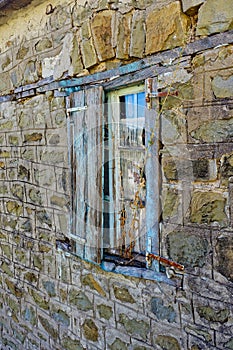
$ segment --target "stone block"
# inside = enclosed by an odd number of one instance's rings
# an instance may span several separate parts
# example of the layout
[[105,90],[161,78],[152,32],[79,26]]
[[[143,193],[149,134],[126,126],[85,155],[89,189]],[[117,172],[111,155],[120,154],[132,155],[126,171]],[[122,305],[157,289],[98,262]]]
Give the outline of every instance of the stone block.
[[191,14],[196,13],[197,9],[207,0],[182,0],[182,4],[183,12],[184,12],[190,15]]
[[23,214],[23,208],[21,203],[17,203],[16,201],[10,201],[6,202],[6,204],[7,212],[14,215],[18,216],[22,216]]
[[145,13],[142,11],[135,11],[133,15],[132,22],[131,38],[130,45],[130,55],[131,57],[135,57],[142,58],[144,54],[145,44],[146,39],[145,24]]
[[216,343],[217,347],[225,349],[229,349],[232,350],[233,348],[233,340],[232,335],[226,335],[221,332],[216,332]]
[[62,340],[61,344],[64,349],[71,350],[85,350],[85,348],[81,345],[80,341],[76,339],[72,339],[71,337],[67,336],[65,336]]
[[158,335],[155,339],[155,344],[163,349],[166,348],[164,349],[180,350],[182,349],[180,344],[178,340],[174,337],[169,335]]
[[10,73],[8,72],[4,72],[0,74],[0,93],[2,94],[6,94],[11,92],[13,88],[13,84],[10,77]]
[[38,316],[39,324],[40,325],[42,326],[42,330],[46,331],[53,339],[57,339],[58,335],[58,326],[54,321],[53,323],[52,319],[47,316],[46,317],[43,313],[43,316],[39,314]]
[[66,5],[67,6],[57,5],[59,6],[55,6],[54,10],[49,17],[48,22],[50,23],[48,24],[52,32],[58,29],[71,26],[71,10],[70,6]]
[[220,98],[229,98],[233,96],[233,75],[227,78],[222,77],[218,75],[214,77],[212,81],[212,87],[215,97]]
[[208,300],[206,298],[202,298],[198,295],[195,295],[194,300],[194,310],[196,323],[212,329],[217,331],[221,331],[226,334],[232,334],[232,330],[233,328],[231,320],[232,316],[232,306],[229,304],[225,304],[220,301]]
[[49,37],[47,37],[40,39],[35,45],[35,50],[38,54],[38,52],[43,52],[51,48],[52,48],[53,44],[52,43],[52,39],[49,39]]
[[70,53],[71,61],[71,66],[69,70],[69,74],[72,75],[77,75],[81,73],[84,70],[83,63],[81,56],[81,53],[79,43],[79,39],[75,36],[74,35],[73,41],[73,45]]
[[216,259],[215,266],[216,270],[224,276],[230,281],[233,282],[233,272],[232,274],[233,268],[233,238],[228,236],[229,235],[222,235],[217,238],[215,247],[216,255]]
[[[35,132],[31,133],[28,133],[24,134],[24,143],[32,144],[37,143],[37,145],[39,141],[39,144],[41,144],[41,142],[44,137],[43,138],[43,133],[41,132]],[[44,144],[44,140],[42,143],[42,144]]]
[[94,292],[95,291],[100,295],[104,297],[106,297],[106,293],[104,290],[106,287],[99,283],[93,274],[89,273],[87,274],[83,274],[81,278],[81,282],[83,286],[87,287]]
[[173,231],[167,235],[167,247],[168,255],[172,260],[184,265],[186,267],[184,268],[197,266],[202,267],[206,263],[208,252],[208,247],[210,250],[209,244],[207,238],[201,236],[194,233],[188,232],[177,231]]
[[87,19],[91,17],[92,13],[92,11],[91,7],[87,5],[85,7],[85,1],[82,5],[79,0],[79,3],[75,5],[73,9],[72,16],[73,22],[75,26],[80,27]]
[[24,197],[24,186],[20,184],[13,184],[11,188],[11,192],[13,195],[15,197],[22,201]]
[[116,329],[112,329],[112,327],[110,327],[106,329],[106,340],[107,348],[111,350],[117,350],[119,349],[124,350],[128,350],[130,345],[130,337],[128,334],[121,332],[120,331]]
[[56,165],[54,164],[62,163],[63,165],[65,158],[65,152],[56,150],[51,150],[51,148],[46,148],[42,151],[40,151],[40,156],[41,162],[45,163],[46,164],[51,164]]
[[109,10],[105,10],[95,15],[91,23],[91,27],[93,35],[94,43],[97,53],[99,60],[102,61],[113,58],[115,55],[112,45],[112,24],[114,13],[114,11]]
[[191,211],[190,218],[191,222],[200,224],[203,223],[207,224],[216,223],[222,226],[226,226],[228,221],[225,209],[226,204],[226,200],[221,193],[208,191],[207,192],[197,191],[193,193],[191,201],[190,210]]
[[99,333],[98,328],[95,323],[92,319],[86,319],[83,324],[82,326],[83,332],[84,337],[88,340],[92,341],[93,342],[97,342],[99,337]]
[[81,45],[81,49],[84,66],[84,67],[88,69],[88,68],[92,67],[97,64],[98,61],[97,58],[95,50],[94,45],[92,38],[89,39],[83,40],[82,39]]
[[115,308],[116,316],[117,328],[124,333],[129,335],[132,337],[150,344],[150,319],[142,314],[143,313],[139,314],[138,312],[128,308],[119,304],[116,304],[116,310]]
[[3,119],[0,122],[0,130],[3,131],[11,131],[13,127],[13,121],[11,120],[7,120],[7,121]]
[[177,109],[176,111],[171,110],[166,112],[162,113],[161,126],[161,141],[166,145],[170,144],[185,143],[187,142],[186,129],[186,117],[182,111]]
[[27,58],[28,54],[28,53],[32,53],[30,51],[30,46],[27,45],[22,43],[18,48],[16,51],[16,60],[20,60],[20,61],[26,58]]
[[175,47],[184,45],[189,27],[189,20],[187,16],[182,13],[181,9],[180,2],[176,1],[160,9],[155,9],[149,13],[146,19],[146,54],[150,54],[168,49],[171,49]]
[[129,57],[130,42],[131,30],[132,14],[130,13],[122,16],[118,16],[117,18],[118,26],[117,24],[118,29],[117,42],[116,54],[116,58],[121,59],[128,59]]
[[186,344],[187,338],[186,334],[179,329],[179,328],[172,324],[165,324],[161,322],[155,321],[153,320],[151,324],[152,343],[155,349],[160,348],[160,347],[166,349],[172,349],[170,350],[177,349],[182,350],[186,348]]
[[[208,278],[203,276],[196,276],[186,275],[184,281],[184,285],[186,290],[190,290],[190,292],[194,293],[201,296],[206,299],[210,298],[214,300],[219,301],[226,303],[231,303],[231,292],[228,288],[227,285],[214,280],[212,278]],[[225,247],[226,251],[231,250],[231,246],[229,246],[229,250],[228,246]],[[216,265],[215,268],[219,268]]]
[[84,311],[88,311],[93,310],[94,307],[93,302],[93,296],[89,296],[85,293],[80,290],[73,288],[71,288],[69,292],[69,302],[79,310]]
[[196,33],[197,35],[204,36],[209,35],[214,33],[223,32],[232,29],[232,25],[233,9],[231,0],[206,0],[204,4],[201,7],[198,14],[198,19]]

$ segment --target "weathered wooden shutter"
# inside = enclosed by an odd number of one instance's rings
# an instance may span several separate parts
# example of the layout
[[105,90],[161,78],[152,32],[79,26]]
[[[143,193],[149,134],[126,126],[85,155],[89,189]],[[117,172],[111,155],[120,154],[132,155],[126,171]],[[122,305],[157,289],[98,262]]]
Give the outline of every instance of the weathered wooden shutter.
[[[157,93],[157,78],[151,78],[146,80],[145,89],[146,98],[148,102],[145,110],[146,136],[146,175],[147,183],[146,190],[147,188],[146,197],[146,216],[147,238],[147,253],[160,254],[159,225],[159,220],[161,215],[160,200],[160,171],[159,156],[160,134],[160,122],[159,103],[158,98],[155,97]],[[155,261],[153,264],[154,269],[159,270],[159,264]]]
[[69,97],[68,116],[69,139],[71,174],[72,203],[71,224],[71,236],[76,242],[76,254],[82,258],[93,262],[100,263],[101,258],[102,232],[101,228],[102,226],[102,138],[103,106],[102,102],[103,94],[103,89],[100,87],[97,87],[75,92]]

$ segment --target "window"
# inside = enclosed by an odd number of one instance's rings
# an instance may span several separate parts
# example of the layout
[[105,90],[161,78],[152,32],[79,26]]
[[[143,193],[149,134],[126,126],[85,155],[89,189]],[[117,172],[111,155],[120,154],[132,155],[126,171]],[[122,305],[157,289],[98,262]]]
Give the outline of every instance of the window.
[[[149,108],[146,103],[146,96],[145,85],[141,84],[133,87],[119,89],[111,92],[104,91],[102,87],[96,87],[72,93],[69,99],[70,106],[68,110],[69,114],[68,122],[70,150],[72,195],[72,212],[70,237],[75,241],[75,253],[84,259],[98,263],[102,261],[110,261],[120,265],[146,267],[146,252],[159,254],[159,218],[160,214],[159,171],[159,130],[158,103],[155,98]],[[150,79],[150,85],[156,87],[155,80]],[[158,270],[158,264],[154,262],[152,268]]]

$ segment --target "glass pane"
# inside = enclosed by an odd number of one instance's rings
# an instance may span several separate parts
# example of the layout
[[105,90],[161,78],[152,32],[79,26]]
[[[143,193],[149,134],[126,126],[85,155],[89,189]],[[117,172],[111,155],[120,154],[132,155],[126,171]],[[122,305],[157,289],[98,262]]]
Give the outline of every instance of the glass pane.
[[134,147],[141,146],[145,145],[145,121],[144,117],[145,99],[145,93],[141,91],[141,93],[125,95],[120,97],[120,146],[127,147]]

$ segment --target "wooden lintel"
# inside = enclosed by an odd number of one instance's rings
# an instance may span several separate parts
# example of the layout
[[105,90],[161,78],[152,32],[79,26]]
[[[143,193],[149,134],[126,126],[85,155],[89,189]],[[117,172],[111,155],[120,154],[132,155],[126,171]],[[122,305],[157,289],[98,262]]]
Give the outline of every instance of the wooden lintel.
[[[184,48],[180,47],[151,55],[151,56],[138,60],[132,63],[115,68],[107,71],[95,73],[94,74],[75,78],[68,78],[55,82],[53,76],[46,78],[34,83],[16,88],[11,94],[0,96],[0,102],[9,101],[9,100],[22,98],[22,93],[35,88],[35,94],[38,94],[53,90],[66,90],[91,84],[104,85],[110,90],[114,83],[119,83],[123,80],[122,77],[133,73],[132,83],[135,83],[140,76],[143,78],[143,70],[147,69],[156,70],[153,76],[160,74],[160,69],[164,71],[164,72],[175,65],[177,61],[191,55],[195,54],[224,45],[228,45],[233,43],[233,30],[230,31],[216,34],[209,37],[200,39],[186,45]],[[7,96],[11,96],[14,95],[14,98]]]

